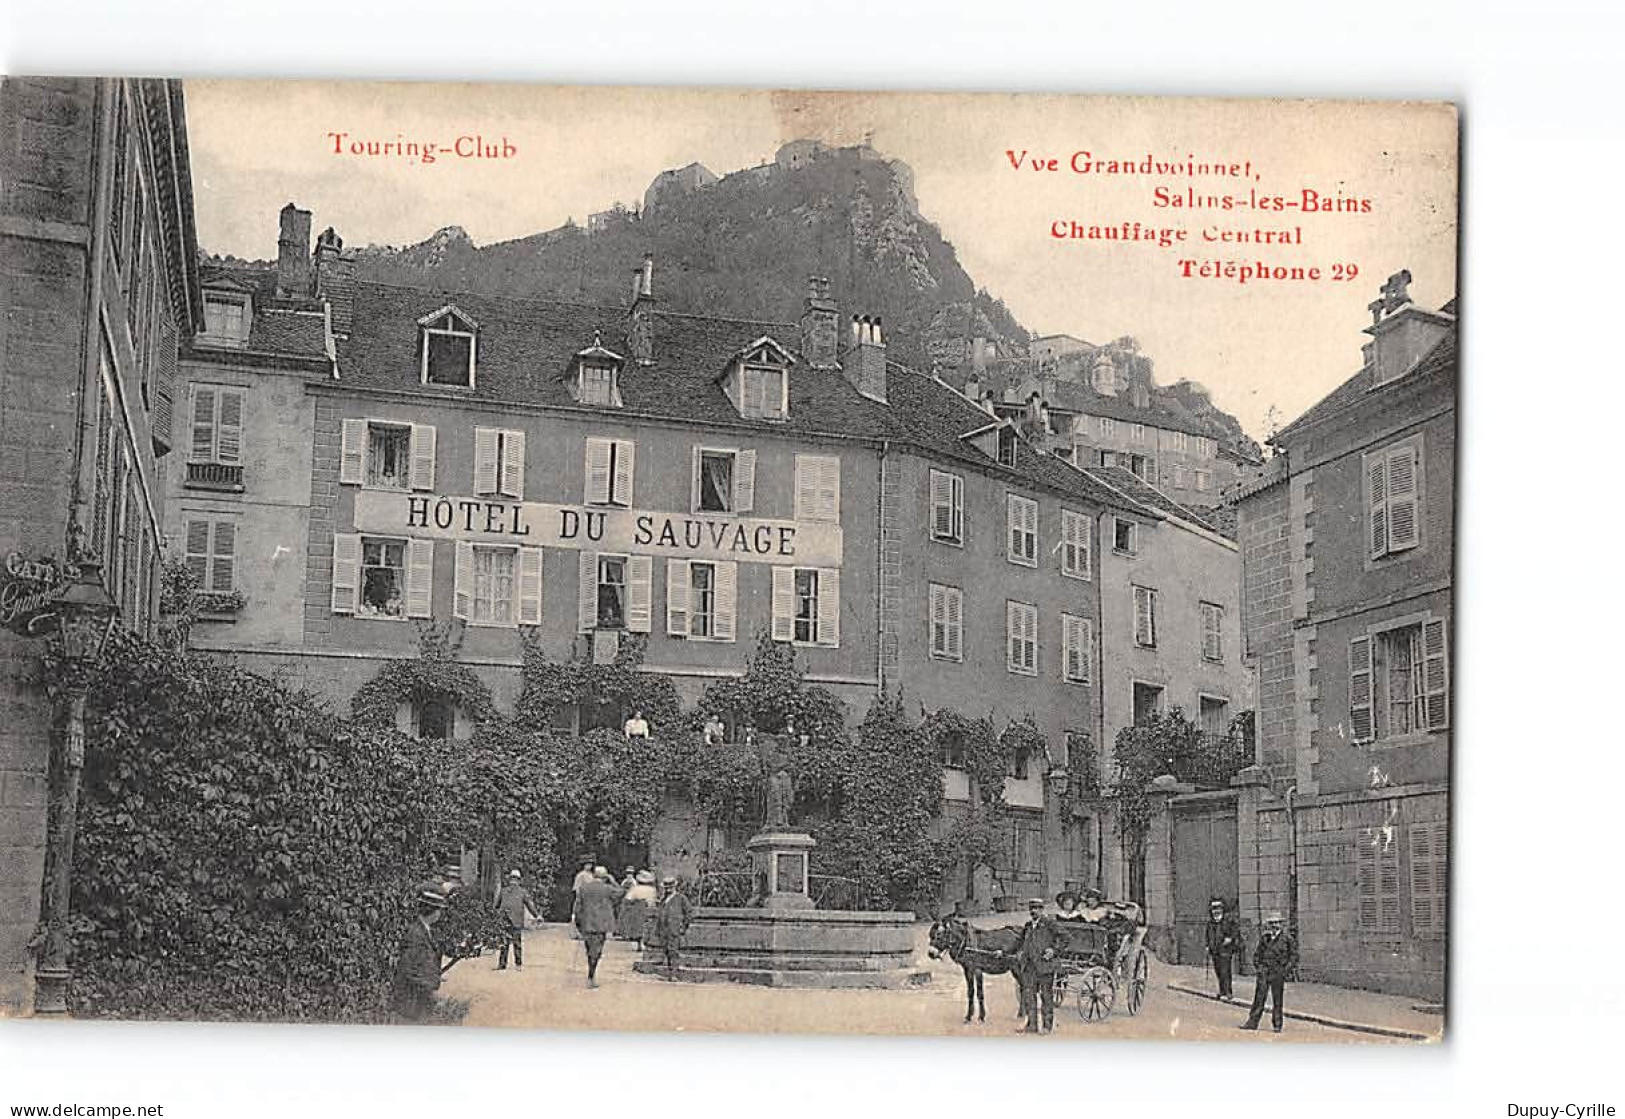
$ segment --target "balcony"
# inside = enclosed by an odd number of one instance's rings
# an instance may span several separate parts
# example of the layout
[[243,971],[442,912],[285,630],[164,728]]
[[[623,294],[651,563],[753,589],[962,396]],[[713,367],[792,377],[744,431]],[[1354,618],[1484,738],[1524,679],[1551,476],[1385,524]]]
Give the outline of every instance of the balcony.
[[1254,764],[1254,748],[1250,737],[1242,733],[1222,733],[1202,732],[1194,736],[1194,749],[1184,756],[1175,758],[1175,776],[1200,788],[1215,789],[1228,787],[1233,777],[1242,770]]
[[244,472],[242,464],[227,464],[212,462],[187,462],[185,484],[186,488],[235,493],[244,492],[243,476]]

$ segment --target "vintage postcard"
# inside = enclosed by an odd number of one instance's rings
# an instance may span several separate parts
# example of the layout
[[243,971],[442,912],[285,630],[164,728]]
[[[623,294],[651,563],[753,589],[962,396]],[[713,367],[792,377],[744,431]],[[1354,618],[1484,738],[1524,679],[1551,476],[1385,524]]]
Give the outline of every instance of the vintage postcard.
[[1458,112],[1438,103],[17,77],[0,84],[0,661],[0,1004],[8,1015],[669,1030],[1405,1043],[1443,1037],[1447,983],[1457,358]]

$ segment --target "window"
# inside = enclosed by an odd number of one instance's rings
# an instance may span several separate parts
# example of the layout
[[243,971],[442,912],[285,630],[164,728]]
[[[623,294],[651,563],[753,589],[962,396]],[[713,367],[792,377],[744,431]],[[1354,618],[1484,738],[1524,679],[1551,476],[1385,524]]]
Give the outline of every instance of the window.
[[405,618],[406,560],[406,541],[363,537],[361,544],[361,560],[359,598],[355,615],[367,618]]
[[1037,607],[1031,604],[1015,601],[1007,601],[1007,668],[1009,672],[1025,675],[1037,675]]
[[[645,555],[616,555],[581,551],[579,555],[578,629],[582,632],[623,629],[629,632],[648,633],[652,628],[652,557]],[[668,610],[668,626],[672,619]]]
[[476,427],[474,445],[474,493],[481,495],[507,496],[518,499],[523,499],[526,452],[526,434],[522,431]]
[[1137,550],[1137,523],[1130,520],[1113,517],[1113,548],[1115,552],[1127,555],[1134,555]]
[[414,705],[413,716],[417,739],[428,741],[450,741],[453,737],[455,725],[455,715],[454,708],[443,700],[425,700]]
[[929,476],[929,487],[931,511],[931,539],[950,544],[964,544],[964,515],[963,511],[964,487],[962,476],[932,469]]
[[703,640],[734,641],[737,591],[737,564],[732,562],[703,562],[674,559],[667,561],[667,634],[674,636]]
[[1447,849],[1448,829],[1445,820],[1411,824],[1406,830],[1409,857],[1412,934],[1421,939],[1442,939],[1446,932],[1448,909],[1447,903],[1448,865]]
[[1356,839],[1356,884],[1359,908],[1358,921],[1361,932],[1393,936],[1400,935],[1400,904],[1398,834],[1394,827],[1364,828]]
[[228,386],[197,384],[193,388],[190,461],[235,465],[241,462],[242,439],[244,412],[244,389]]
[[1114,438],[1116,434],[1116,423],[1113,419],[1106,417],[1100,417],[1100,433],[1102,438]]
[[1171,488],[1182,489],[1186,488],[1186,466],[1176,463],[1171,467]]
[[693,508],[698,512],[743,513],[752,511],[754,497],[756,454],[754,450],[739,451],[696,447],[694,451],[694,473],[692,493]]
[[1213,738],[1223,738],[1228,736],[1230,728],[1229,705],[1226,699],[1200,694],[1198,698],[1199,716],[1199,723],[1202,733]]
[[751,418],[784,419],[787,413],[787,370],[781,367],[747,364],[742,368],[741,383],[741,415]]
[[1132,704],[1134,725],[1141,726],[1148,724],[1162,712],[1165,689],[1162,685],[1133,681]]
[[616,365],[610,363],[583,361],[580,367],[580,378],[578,388],[578,397],[581,403],[594,405],[618,407],[622,404],[618,389]]
[[963,591],[957,587],[931,583],[929,589],[930,657],[955,661],[963,660]]
[[1212,490],[1213,475],[1211,471],[1202,469],[1193,470],[1194,488],[1199,492],[1208,492]]
[[1024,781],[1029,779],[1031,775],[1031,757],[1029,749],[1024,746],[1016,749],[1011,758],[1008,776],[1016,781]]
[[1155,647],[1157,643],[1156,618],[1157,593],[1155,589],[1139,586],[1133,586],[1134,636],[1136,644],[1143,647]]
[[597,593],[597,627],[602,628],[616,629],[624,626],[626,615],[626,585],[627,577],[625,556],[598,556]]
[[1189,442],[1187,432],[1164,432],[1163,448],[1183,453],[1187,452],[1189,448]]
[[204,336],[211,341],[243,343],[248,338],[248,319],[246,302],[241,298],[210,293],[204,295]]
[[476,355],[476,336],[474,323],[454,308],[447,307],[419,321],[422,334],[422,351],[421,379],[424,384],[470,388],[474,386]]
[[834,646],[839,645],[839,570],[829,568],[796,568],[775,566],[773,570],[772,601],[772,639],[777,641]]
[[185,525],[186,561],[187,567],[196,578],[201,589],[209,593],[228,593],[235,589],[235,542],[236,524],[234,519],[198,515],[188,517]]
[[494,625],[512,625],[515,619],[516,577],[516,549],[475,546],[474,553],[471,623]]
[[1223,629],[1224,607],[1213,603],[1201,602],[1199,606],[1202,624],[1202,654],[1205,660],[1216,662],[1222,662],[1224,658],[1223,645]]
[[435,478],[436,429],[431,425],[399,423],[361,419],[344,419],[342,423],[339,483],[391,489],[433,490]]
[[1354,638],[1350,643],[1350,729],[1355,741],[1382,740],[1441,730],[1448,726],[1448,675],[1447,640],[1444,619],[1428,618]]
[[1007,497],[1007,560],[1023,566],[1033,567],[1037,566],[1037,525],[1038,507],[1036,501],[1010,493]]
[[997,437],[997,462],[1001,465],[1013,468],[1016,464],[1016,453],[1017,435],[1013,428],[1007,426],[999,429]]
[[840,492],[840,462],[837,457],[799,454],[795,458],[795,520],[839,522]]
[[635,444],[628,440],[589,437],[586,442],[585,491],[584,499],[587,504],[629,507],[632,503],[635,454]]
[[1062,509],[1061,514],[1061,574],[1074,578],[1091,579],[1091,548],[1090,535],[1092,526],[1090,518],[1083,514],[1072,510]]
[[1130,441],[1137,443],[1141,443],[1145,441],[1145,426],[1141,423],[1132,423],[1130,426]]
[[1092,623],[1087,619],[1063,613],[1061,617],[1063,657],[1062,672],[1065,680],[1076,683],[1088,683],[1091,677]]
[[1419,436],[1402,443],[1364,456],[1369,534],[1369,555],[1373,560],[1415,548],[1420,544]]
[[941,761],[945,767],[953,769],[964,769],[966,764],[965,753],[965,744],[962,732],[956,730],[943,733],[941,748]]

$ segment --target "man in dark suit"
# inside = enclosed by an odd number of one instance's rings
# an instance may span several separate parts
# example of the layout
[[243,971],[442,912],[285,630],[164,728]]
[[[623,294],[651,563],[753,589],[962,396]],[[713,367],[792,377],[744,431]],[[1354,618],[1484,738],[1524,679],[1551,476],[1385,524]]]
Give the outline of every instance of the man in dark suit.
[[447,899],[437,890],[430,888],[419,891],[417,903],[417,913],[407,928],[397,963],[393,987],[395,1009],[402,1019],[409,1022],[422,1022],[427,1018],[441,981],[440,953],[433,940],[432,928],[447,908]]
[[660,898],[652,921],[651,942],[663,950],[667,980],[675,979],[680,960],[682,944],[692,918],[693,908],[687,897],[676,889],[676,878],[667,875],[662,881]]
[[1218,982],[1218,993],[1220,998],[1230,998],[1232,994],[1232,969],[1234,956],[1241,948],[1241,939],[1238,920],[1234,914],[1228,912],[1222,899],[1215,897],[1210,903],[1210,919],[1205,929],[1206,947],[1212,961]]
[[625,892],[612,881],[606,869],[600,866],[594,868],[592,880],[583,884],[577,892],[575,911],[575,926],[582,939],[588,963],[588,987],[597,988],[596,971],[601,958],[606,937],[614,930],[616,921],[615,907]]
[[1052,1031],[1054,1023],[1055,979],[1059,969],[1055,946],[1057,935],[1054,919],[1043,912],[1045,903],[1042,898],[1034,898],[1028,902],[1029,916],[1018,952],[1020,981],[1023,988],[1023,1001],[1028,1009],[1023,1033],[1039,1033],[1041,1017],[1043,1033]]
[[1272,1029],[1279,1034],[1283,1027],[1284,982],[1295,970],[1298,961],[1296,945],[1291,935],[1285,931],[1285,921],[1279,910],[1266,914],[1263,933],[1254,955],[1256,983],[1249,1017],[1240,1029],[1256,1030],[1263,1013],[1267,994],[1271,1002]]

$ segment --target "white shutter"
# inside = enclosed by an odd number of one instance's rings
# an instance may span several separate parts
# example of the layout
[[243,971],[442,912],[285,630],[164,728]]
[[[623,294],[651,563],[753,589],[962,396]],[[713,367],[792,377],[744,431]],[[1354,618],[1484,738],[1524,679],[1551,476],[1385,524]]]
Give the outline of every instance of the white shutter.
[[816,469],[812,456],[797,454],[795,458],[795,489],[794,514],[797,521],[813,519],[815,514],[817,489]]
[[365,455],[368,438],[368,424],[364,419],[344,419],[341,426],[341,445],[340,484],[362,485],[365,478]]
[[235,464],[241,462],[241,448],[243,424],[243,394],[240,390],[220,389],[219,394],[219,414],[216,432],[216,456],[220,463]]
[[946,605],[947,587],[933,583],[928,585],[928,623],[931,654],[945,656],[948,642],[946,630]]
[[1355,843],[1356,857],[1356,883],[1358,907],[1358,920],[1361,930],[1376,931],[1380,924],[1379,888],[1377,861],[1377,846],[1381,841],[1380,832],[1375,829],[1367,829]]
[[630,556],[627,563],[627,598],[626,627],[629,632],[650,633],[652,626],[652,557],[644,555]]
[[736,562],[717,562],[714,567],[715,577],[714,604],[712,629],[713,637],[718,640],[731,642],[735,640],[736,626],[738,567]]
[[436,438],[436,428],[431,425],[412,424],[410,438],[410,488],[414,490],[434,490]]
[[1022,626],[1020,621],[1018,604],[1007,600],[1006,632],[1007,636],[1007,670],[1017,671],[1020,666],[1019,644]]
[[539,625],[542,620],[543,596],[543,550],[539,548],[520,548],[519,553],[518,604],[518,625]]
[[235,548],[235,522],[230,519],[218,519],[213,522],[213,538],[210,567],[211,578],[208,587],[210,591],[221,593],[231,592],[234,588]]
[[406,615],[410,618],[429,618],[432,614],[432,588],[434,541],[425,539],[408,539],[406,550],[406,576],[405,599]]
[[1387,478],[1387,456],[1378,454],[1370,459],[1367,467],[1368,489],[1369,547],[1372,558],[1380,557],[1388,552],[1388,527],[1386,494]]
[[700,446],[696,445],[691,448],[690,497],[690,510],[697,513],[701,510],[702,474],[702,455]]
[[1426,936],[1434,929],[1434,896],[1435,886],[1433,870],[1434,855],[1433,826],[1430,822],[1410,825],[1406,830],[1409,856],[1412,934],[1418,936]]
[[359,534],[335,533],[333,539],[333,555],[331,604],[333,613],[351,614],[355,613],[360,578],[361,538]]
[[1351,735],[1355,742],[1369,741],[1373,736],[1372,659],[1371,638],[1364,636],[1351,639],[1349,657],[1349,683]]
[[689,635],[690,561],[669,558],[666,562],[666,631],[669,635],[684,637]]
[[467,621],[473,614],[474,548],[473,543],[466,541],[456,542],[454,576],[454,616]]
[[950,495],[952,510],[952,529],[954,540],[963,542],[965,536],[964,513],[963,507],[964,489],[963,479],[957,475],[950,475]]
[[524,479],[526,460],[526,434],[522,431],[507,431],[503,434],[501,461],[501,480],[500,491],[507,496],[517,499],[522,499],[524,495]]
[[618,505],[629,507],[633,504],[633,497],[635,442],[628,440],[615,440],[615,459],[613,485],[611,500]]
[[820,469],[819,506],[822,519],[832,522],[839,522],[840,496],[840,461],[838,457],[831,456],[824,459]]
[[578,570],[579,575],[578,590],[578,631],[583,632],[591,632],[596,628],[597,620],[598,559],[595,552],[583,551],[579,553]]
[[1444,619],[1427,619],[1422,626],[1423,677],[1425,696],[1425,727],[1430,731],[1443,729],[1448,726],[1448,658],[1446,625]]
[[840,639],[840,573],[838,568],[818,569],[817,592],[817,644],[838,647]]
[[1079,674],[1078,655],[1078,647],[1076,619],[1070,615],[1062,613],[1061,618],[1062,642],[1063,655],[1062,659],[1063,679],[1076,680]]
[[948,642],[947,653],[950,658],[957,661],[963,658],[963,592],[957,588],[947,588],[945,599],[945,619],[947,627]]
[[[612,442],[605,439],[589,437],[586,442],[584,503],[601,505],[608,504],[610,500],[611,484],[610,463]],[[596,568],[593,575],[596,584]]]
[[746,513],[752,511],[754,502],[756,462],[757,454],[756,450],[742,450],[737,453],[734,464],[733,481],[733,511],[737,513]]
[[931,532],[934,537],[941,539],[953,539],[953,531],[951,483],[949,474],[932,469],[929,473],[929,499],[931,511]]
[[204,589],[208,588],[211,527],[209,520],[196,519],[187,521],[185,545],[185,561],[188,568],[196,578],[200,587]]
[[1388,551],[1393,552],[1416,547],[1419,541],[1417,470],[1417,454],[1414,445],[1393,449],[1387,457]]
[[795,588],[794,568],[775,565],[772,569],[771,620],[771,637],[774,641],[789,642],[794,640]]
[[496,429],[476,427],[474,435],[474,494],[491,494],[499,491],[498,466],[498,433]]
[[192,459],[202,461],[213,461],[214,455],[215,389],[197,384],[193,389],[192,439]]
[[1080,653],[1082,668],[1082,682],[1089,682],[1092,678],[1093,665],[1092,661],[1093,645],[1093,625],[1091,619],[1078,619],[1079,638],[1081,649]]

